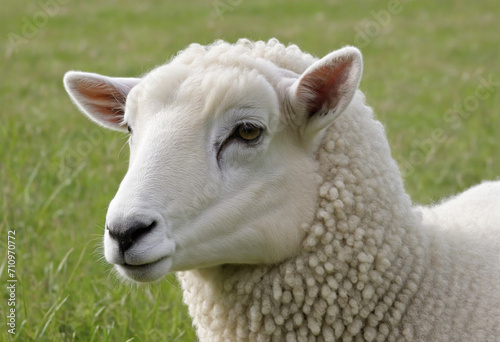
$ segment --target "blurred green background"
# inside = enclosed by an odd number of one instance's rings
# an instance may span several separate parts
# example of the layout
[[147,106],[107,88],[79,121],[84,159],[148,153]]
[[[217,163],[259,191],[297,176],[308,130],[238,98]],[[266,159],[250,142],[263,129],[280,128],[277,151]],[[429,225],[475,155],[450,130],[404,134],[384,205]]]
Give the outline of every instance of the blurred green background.
[[262,0],[172,1],[55,0],[23,1],[6,0],[2,2],[0,14],[0,93],[1,99],[0,152],[0,232],[2,251],[7,244],[7,230],[16,230],[17,322],[16,335],[8,334],[4,320],[7,313],[7,256],[2,252],[0,280],[1,341],[193,341],[195,337],[174,276],[146,288],[122,284],[101,257],[101,243],[106,209],[127,169],[126,135],[105,131],[89,122],[71,103],[62,86],[63,73],[71,69],[95,72],[113,76],[137,76],[164,62],[192,42],[205,44],[221,38],[232,42],[241,37],[266,40],[274,36],[284,43],[294,43],[314,55],[321,56],[346,44],[359,46],[364,54],[364,74],[361,86],[378,117],[385,125],[394,156],[400,163],[407,189],[416,202],[428,204],[460,191],[484,179],[498,179],[500,174],[500,4],[498,0],[388,1],[266,1]]

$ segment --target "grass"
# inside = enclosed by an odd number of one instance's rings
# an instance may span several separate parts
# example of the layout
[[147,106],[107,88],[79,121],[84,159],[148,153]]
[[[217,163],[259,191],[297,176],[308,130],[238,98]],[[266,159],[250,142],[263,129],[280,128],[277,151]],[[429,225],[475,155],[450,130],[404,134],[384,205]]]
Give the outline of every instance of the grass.
[[[100,243],[107,206],[127,169],[126,137],[96,127],[77,112],[63,90],[62,75],[71,68],[117,76],[137,76],[164,62],[190,42],[208,43],[219,38],[233,41],[240,37],[267,39],[274,36],[286,43],[293,42],[319,57],[345,44],[362,45],[365,67],[361,88],[386,128],[394,157],[401,163],[407,189],[415,201],[427,204],[462,190],[484,179],[496,179],[500,174],[500,91],[498,1],[402,1],[397,14],[388,12],[390,1],[248,1],[166,1],[153,4],[142,1],[54,1],[49,14],[42,9],[44,2],[23,2],[7,0],[0,14],[1,59],[0,68],[1,119],[0,137],[0,235],[5,242],[8,230],[16,230],[17,312],[17,335],[9,335],[3,322],[0,337],[4,341],[193,341],[195,337],[174,276],[148,287],[137,287],[120,283],[102,259]],[[2,291],[0,310],[3,318],[7,313],[7,259],[3,254],[0,264]],[[480,100],[476,93],[485,78],[497,82]],[[17,34],[20,44],[14,49],[11,43],[12,34]]]

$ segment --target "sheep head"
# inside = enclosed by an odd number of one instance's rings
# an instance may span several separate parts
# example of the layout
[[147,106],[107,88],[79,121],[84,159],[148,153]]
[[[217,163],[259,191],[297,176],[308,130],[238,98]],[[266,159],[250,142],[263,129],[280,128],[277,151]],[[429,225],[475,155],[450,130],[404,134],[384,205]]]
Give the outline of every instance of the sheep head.
[[92,120],[107,128],[130,133],[130,155],[129,168],[108,210],[104,235],[105,257],[124,276],[139,282],[157,281],[169,272],[229,264],[275,263],[299,253],[304,232],[303,225],[311,222],[315,214],[318,186],[315,153],[324,131],[349,105],[359,84],[362,68],[361,54],[355,48],[347,47],[334,52],[315,62],[300,75],[261,58],[235,54],[207,54],[206,58],[195,58],[189,63],[175,59],[140,78],[117,78],[82,72],[68,72],[63,79],[66,89],[76,106]]

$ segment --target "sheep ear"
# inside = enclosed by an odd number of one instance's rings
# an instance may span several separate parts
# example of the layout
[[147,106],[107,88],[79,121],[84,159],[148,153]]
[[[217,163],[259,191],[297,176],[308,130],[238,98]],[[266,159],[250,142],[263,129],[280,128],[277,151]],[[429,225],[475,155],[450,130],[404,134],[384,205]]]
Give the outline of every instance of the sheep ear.
[[353,47],[345,47],[327,55],[309,67],[300,77],[292,87],[292,94],[299,109],[298,111],[302,117],[299,121],[304,123],[304,127],[305,137],[310,138],[316,136],[319,132],[326,128],[340,115],[341,115],[350,103],[358,87],[361,78],[363,65],[362,60],[362,56],[359,50]]
[[137,78],[121,78],[109,77],[93,73],[70,71],[64,75],[64,85],[67,92],[72,100],[78,108],[92,120],[100,125],[113,130],[123,131],[127,131],[127,127],[123,125],[126,99],[129,92],[141,80]]

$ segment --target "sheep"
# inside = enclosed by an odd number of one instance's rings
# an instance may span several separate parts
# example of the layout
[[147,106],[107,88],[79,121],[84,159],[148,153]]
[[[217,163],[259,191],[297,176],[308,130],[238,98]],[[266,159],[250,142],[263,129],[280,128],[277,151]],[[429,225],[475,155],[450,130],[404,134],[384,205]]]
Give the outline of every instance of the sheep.
[[155,282],[170,272],[177,272],[183,294],[200,341],[500,341],[500,182],[485,183],[434,207],[415,207],[405,190],[399,169],[391,155],[384,128],[367,105],[359,86],[363,65],[360,51],[348,46],[317,59],[294,45],[285,46],[274,39],[255,42],[243,39],[234,44],[219,41],[207,46],[193,44],[141,78],[117,78],[82,72],[68,72],[64,78],[65,88],[76,105],[88,118],[105,127],[130,133],[130,162],[128,171],[108,209],[104,239],[106,260],[125,278],[140,282]]

